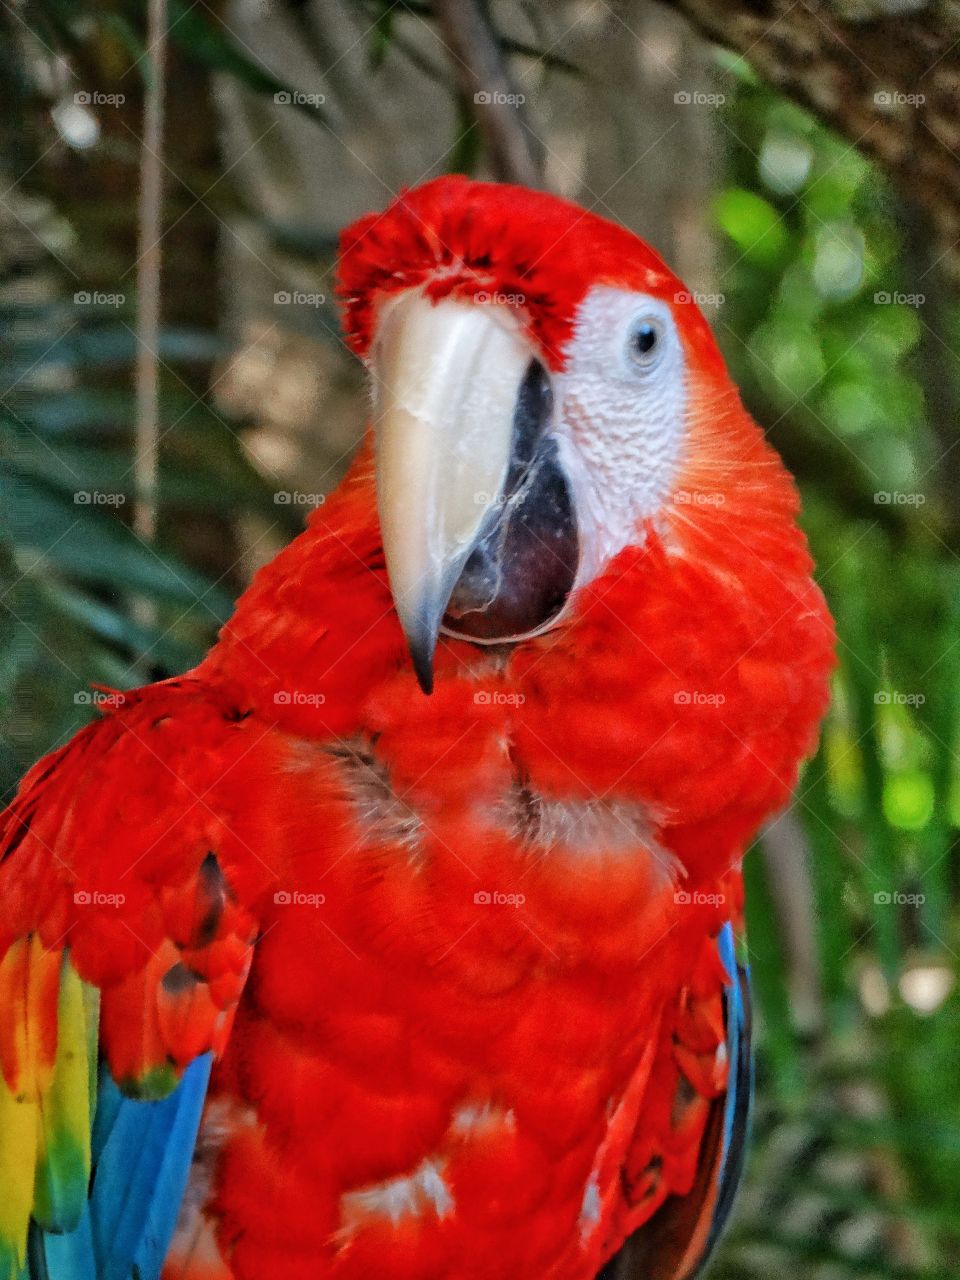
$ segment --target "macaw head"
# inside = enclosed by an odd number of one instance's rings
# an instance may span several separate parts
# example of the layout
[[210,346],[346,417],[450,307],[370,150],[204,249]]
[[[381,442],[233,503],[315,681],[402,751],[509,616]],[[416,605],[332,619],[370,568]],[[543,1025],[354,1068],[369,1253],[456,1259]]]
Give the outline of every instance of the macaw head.
[[379,519],[391,589],[420,683],[428,693],[439,631],[487,645],[525,640],[564,623],[582,587],[605,571],[618,554],[652,535],[680,539],[685,524],[716,516],[731,483],[757,488],[757,468],[791,520],[796,506],[792,486],[742,408],[706,322],[686,289],[649,247],[626,229],[549,194],[446,176],[399,196],[384,212],[361,217],[342,236],[339,287],[349,342],[371,371]]

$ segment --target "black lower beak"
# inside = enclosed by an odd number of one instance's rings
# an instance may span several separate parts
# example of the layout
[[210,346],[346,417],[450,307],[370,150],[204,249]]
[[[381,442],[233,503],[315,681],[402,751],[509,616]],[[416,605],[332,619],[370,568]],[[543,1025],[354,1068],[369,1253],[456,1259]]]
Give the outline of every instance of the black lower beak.
[[488,643],[519,638],[542,629],[560,613],[574,585],[579,559],[577,522],[569,483],[559,462],[556,443],[548,431],[552,416],[553,400],[549,376],[541,362],[533,360],[521,385],[514,417],[510,467],[501,493],[497,496],[446,603],[441,625],[450,633]]

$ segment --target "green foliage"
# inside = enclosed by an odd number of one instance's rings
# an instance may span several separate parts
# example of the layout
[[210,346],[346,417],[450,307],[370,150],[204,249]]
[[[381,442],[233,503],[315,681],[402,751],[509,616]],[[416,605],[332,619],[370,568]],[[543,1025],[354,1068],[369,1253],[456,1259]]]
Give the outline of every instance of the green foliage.
[[[186,562],[173,533],[180,511],[202,518],[204,511],[234,518],[245,510],[273,511],[272,499],[239,452],[236,437],[202,400],[184,413],[184,389],[171,376],[160,408],[165,428],[159,495],[164,517],[157,546],[150,546],[133,533],[128,515],[137,496],[133,485],[132,398],[128,382],[108,387],[101,381],[104,368],[127,370],[132,354],[130,329],[124,319],[72,318],[78,308],[65,303],[34,310],[31,320],[45,336],[38,342],[24,335],[24,312],[2,329],[0,361],[7,370],[23,370],[23,382],[0,403],[4,466],[0,484],[4,521],[0,543],[0,691],[4,708],[1,767],[6,792],[32,760],[91,716],[93,681],[123,688],[194,665],[232,609],[233,592]],[[202,335],[167,333],[160,351],[165,356],[184,342],[195,352],[207,341]],[[135,601],[148,601],[155,620],[148,624],[135,622]],[[50,333],[66,332],[66,336],[50,344]]]
[[[134,276],[121,276],[116,239],[135,245],[134,202],[112,202],[108,218],[69,183],[45,183],[44,157],[50,149],[48,104],[40,87],[54,49],[75,65],[71,93],[84,75],[119,78],[143,53],[142,13],[117,9],[92,11],[53,2],[27,7],[0,55],[19,128],[1,135],[0,164],[6,189],[0,257],[0,367],[5,373],[0,412],[0,794],[7,797],[27,767],[96,714],[94,684],[125,688],[189,668],[203,655],[232,608],[238,577],[191,563],[192,550],[180,527],[230,529],[236,519],[255,510],[277,519],[272,496],[244,457],[235,434],[201,392],[209,364],[227,351],[216,333],[168,322],[160,333],[162,441],[158,497],[160,524],[158,541],[150,546],[131,529],[135,502],[132,373],[136,347]],[[138,151],[112,147],[107,177],[130,192],[136,190]],[[122,87],[128,98],[140,91],[133,75]],[[18,191],[10,181],[18,172],[28,175]]]
[[835,696],[819,754],[802,775],[795,807],[809,844],[821,1002],[812,1025],[800,1025],[790,997],[791,957],[783,925],[792,905],[757,852],[748,859],[748,933],[760,1009],[761,1088],[755,1150],[743,1204],[715,1273],[730,1280],[793,1273],[836,1280],[849,1276],[929,1278],[953,1276],[960,1262],[960,1095],[953,1085],[960,1042],[960,994],[954,986],[958,944],[956,862],[960,575],[948,451],[958,425],[932,416],[957,403],[956,360],[947,360],[947,381],[931,379],[922,357],[925,346],[949,343],[958,316],[917,231],[864,157],[748,77],[741,84],[725,121],[732,133],[730,186],[717,194],[713,211],[725,245],[716,328],[744,396],[800,478],[807,530],[839,634]]

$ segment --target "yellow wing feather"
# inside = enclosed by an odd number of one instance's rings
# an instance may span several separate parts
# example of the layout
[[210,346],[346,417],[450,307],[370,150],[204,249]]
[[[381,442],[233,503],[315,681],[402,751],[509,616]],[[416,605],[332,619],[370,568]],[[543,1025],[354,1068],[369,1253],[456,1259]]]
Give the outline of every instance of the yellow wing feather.
[[97,994],[82,983],[63,951],[47,951],[34,934],[14,942],[0,961],[0,1224],[0,1280],[15,1280],[25,1266],[27,1235],[31,1214],[44,1228],[67,1232],[76,1226],[85,1204],[90,1173],[91,1120],[96,1086],[97,1040]]

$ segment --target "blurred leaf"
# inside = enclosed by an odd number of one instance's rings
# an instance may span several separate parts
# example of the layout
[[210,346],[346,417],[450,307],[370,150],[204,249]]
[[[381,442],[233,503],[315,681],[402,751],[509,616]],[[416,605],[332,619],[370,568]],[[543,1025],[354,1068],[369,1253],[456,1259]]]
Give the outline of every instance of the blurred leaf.
[[739,188],[732,188],[721,193],[714,201],[715,215],[720,226],[748,260],[766,264],[778,260],[789,245],[789,236],[780,216],[772,205],[753,192]]

